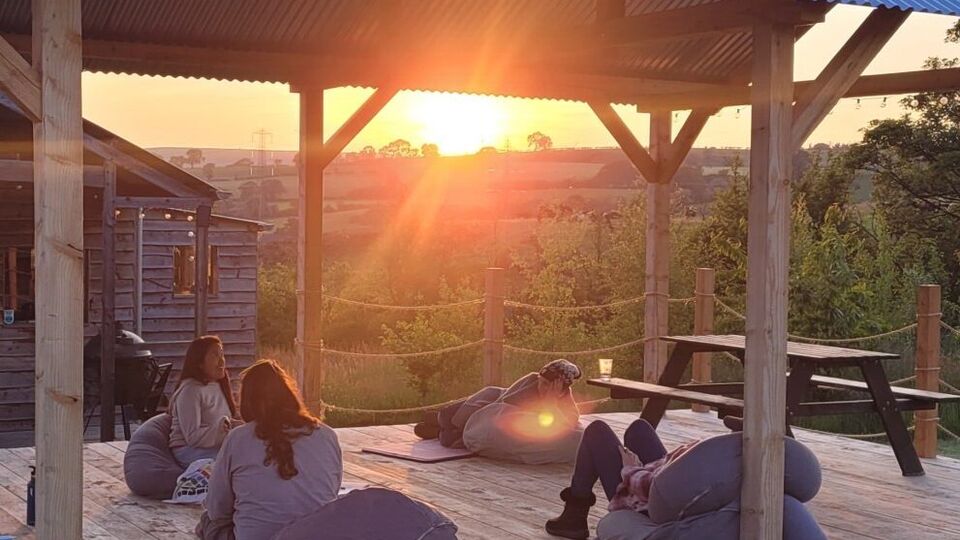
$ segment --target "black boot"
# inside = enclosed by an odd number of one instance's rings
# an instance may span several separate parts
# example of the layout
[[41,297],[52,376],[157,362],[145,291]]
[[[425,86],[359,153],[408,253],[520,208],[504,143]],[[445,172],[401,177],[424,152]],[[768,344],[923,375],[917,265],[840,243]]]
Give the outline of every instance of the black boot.
[[577,540],[585,540],[590,537],[587,518],[591,507],[596,503],[596,497],[592,493],[587,497],[577,497],[573,495],[570,488],[565,488],[560,495],[565,504],[562,514],[558,517],[547,521],[545,527],[546,531],[552,535]]
[[743,432],[743,418],[729,415],[723,417],[723,424],[729,429],[733,432]]

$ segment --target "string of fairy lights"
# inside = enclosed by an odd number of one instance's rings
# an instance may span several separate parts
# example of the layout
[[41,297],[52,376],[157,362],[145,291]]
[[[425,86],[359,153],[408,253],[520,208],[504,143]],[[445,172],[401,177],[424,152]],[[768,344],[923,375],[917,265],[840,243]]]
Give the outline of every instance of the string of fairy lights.
[[[832,115],[836,112],[846,109],[860,110],[887,109],[901,106],[902,97],[890,95],[891,96],[877,96],[853,98],[847,98],[840,101],[827,115]],[[720,118],[729,117],[729,115],[738,120],[748,113],[750,106],[724,107],[713,116]],[[951,98],[946,95],[942,95],[936,100],[942,107],[950,103]],[[921,102],[915,97],[908,103],[911,108],[917,108]],[[679,111],[675,111],[673,117],[674,121],[680,121],[684,115]],[[960,93],[954,93],[952,100],[960,104]]]
[[[126,214],[139,212],[139,219],[142,220],[148,218],[148,209],[129,209],[125,210],[121,209],[116,209],[114,213],[116,219],[120,219]],[[172,211],[164,210],[163,219],[169,221],[178,221],[180,220],[179,216],[175,215]],[[195,221],[195,216],[187,213],[184,219],[187,222],[191,222]],[[186,236],[190,238],[194,238],[196,234],[193,230],[186,231]],[[185,213],[182,211],[178,211],[178,213]]]

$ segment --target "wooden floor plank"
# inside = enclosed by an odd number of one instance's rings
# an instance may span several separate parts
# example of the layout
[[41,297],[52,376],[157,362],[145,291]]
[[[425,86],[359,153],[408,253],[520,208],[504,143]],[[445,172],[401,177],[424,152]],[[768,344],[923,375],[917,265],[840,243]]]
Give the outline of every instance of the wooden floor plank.
[[[559,491],[569,483],[570,464],[531,466],[475,458],[436,464],[419,464],[360,452],[361,447],[385,442],[415,440],[410,425],[338,429],[337,433],[344,452],[345,480],[398,489],[437,507],[460,525],[460,539],[548,540],[542,522],[560,512]],[[915,478],[902,477],[889,446],[797,429],[798,439],[813,450],[823,466],[823,488],[809,506],[831,539],[960,539],[960,493],[960,461],[944,458],[923,461],[928,475]],[[84,451],[85,477],[84,538],[98,540],[137,538],[190,539],[200,508],[169,505],[132,496],[123,482],[123,458],[127,442],[86,444]],[[30,448],[0,450],[0,533],[32,539],[31,529],[25,526],[25,493],[34,451]],[[715,415],[671,409],[657,430],[668,449],[688,441],[728,432]],[[584,420],[602,419],[620,434],[639,416],[635,412],[585,416]],[[591,512],[591,525],[603,516],[605,504],[600,503]],[[604,500],[598,485],[598,499]]]

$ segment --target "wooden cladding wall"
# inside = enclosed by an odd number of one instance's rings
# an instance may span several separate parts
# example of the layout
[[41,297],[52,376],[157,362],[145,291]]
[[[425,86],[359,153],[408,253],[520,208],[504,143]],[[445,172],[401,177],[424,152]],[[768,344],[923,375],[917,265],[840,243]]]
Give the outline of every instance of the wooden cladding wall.
[[[145,210],[143,222],[142,264],[142,336],[159,362],[172,362],[174,367],[168,386],[168,393],[178,380],[183,356],[194,335],[194,295],[173,293],[174,247],[195,245],[195,222],[190,214],[174,210]],[[208,332],[223,338],[228,368],[234,377],[254,361],[256,352],[258,237],[259,231],[255,224],[213,216],[210,227],[210,245],[215,247],[218,286],[208,300]],[[19,322],[13,327],[0,327],[0,447],[21,443],[32,435],[34,412],[34,338],[32,324]],[[124,329],[135,331],[137,262],[136,257],[136,216],[134,210],[124,209],[119,216],[116,231],[116,320]],[[101,267],[102,235],[100,220],[85,220],[85,252],[88,273],[86,338],[98,335],[101,316],[102,271]],[[15,245],[28,248],[32,245],[33,225],[31,217],[21,220],[5,221],[0,240],[0,246]]]

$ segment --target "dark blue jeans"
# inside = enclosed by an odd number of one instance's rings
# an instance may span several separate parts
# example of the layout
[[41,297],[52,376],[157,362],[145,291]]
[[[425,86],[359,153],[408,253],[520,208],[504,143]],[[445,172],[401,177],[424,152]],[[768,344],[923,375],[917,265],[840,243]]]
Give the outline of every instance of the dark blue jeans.
[[[592,422],[585,430],[579,448],[571,484],[571,493],[577,497],[587,497],[592,493],[595,483],[599,478],[609,501],[614,496],[621,481],[622,460],[619,450],[621,443],[618,437],[606,423],[600,420]],[[637,455],[643,464],[660,459],[666,454],[666,450],[652,426],[646,420],[638,419],[631,424],[625,432],[623,445]]]

